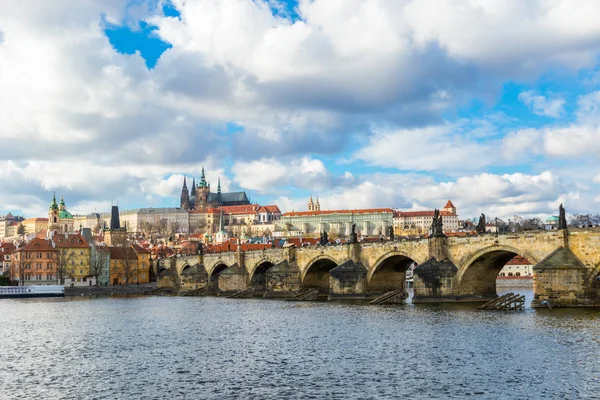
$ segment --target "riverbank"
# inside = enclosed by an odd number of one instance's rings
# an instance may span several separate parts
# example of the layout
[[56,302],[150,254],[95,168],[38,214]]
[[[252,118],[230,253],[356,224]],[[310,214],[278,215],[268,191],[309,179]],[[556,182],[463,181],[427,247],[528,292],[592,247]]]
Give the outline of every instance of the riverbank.
[[99,296],[122,295],[146,295],[161,294],[157,288],[156,283],[150,283],[139,286],[135,285],[104,286],[99,286],[65,287],[65,296]]

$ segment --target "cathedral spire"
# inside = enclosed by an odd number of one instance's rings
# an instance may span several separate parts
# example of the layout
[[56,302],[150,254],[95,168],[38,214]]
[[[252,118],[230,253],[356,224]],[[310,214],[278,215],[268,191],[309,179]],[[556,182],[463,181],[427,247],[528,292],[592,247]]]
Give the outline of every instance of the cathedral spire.
[[184,175],[184,180],[181,193],[180,202],[180,208],[182,208],[188,210],[190,207],[190,203],[189,194],[186,182],[186,178]]

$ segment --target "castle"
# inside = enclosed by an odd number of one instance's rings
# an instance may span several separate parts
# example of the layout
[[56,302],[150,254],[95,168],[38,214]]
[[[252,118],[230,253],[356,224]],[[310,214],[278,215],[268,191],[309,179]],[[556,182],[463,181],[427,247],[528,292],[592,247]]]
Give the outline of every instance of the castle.
[[188,190],[185,176],[184,178],[180,201],[180,208],[187,210],[204,210],[208,208],[215,208],[223,206],[250,205],[250,201],[245,192],[237,192],[221,193],[220,177],[219,179],[216,193],[211,192],[210,184],[206,181],[204,168],[203,166],[200,181],[197,185],[194,177],[193,179],[191,191]]

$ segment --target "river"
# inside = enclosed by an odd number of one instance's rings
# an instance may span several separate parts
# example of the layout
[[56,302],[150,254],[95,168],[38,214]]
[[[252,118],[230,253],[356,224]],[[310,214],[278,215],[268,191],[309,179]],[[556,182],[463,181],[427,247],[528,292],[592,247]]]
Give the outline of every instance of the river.
[[0,354],[0,399],[219,399],[229,398],[256,399],[303,399],[466,398],[600,398],[600,309],[548,310],[527,309],[521,312],[476,311],[473,304],[372,306],[343,303],[310,302],[294,303],[276,300],[172,297],[106,298],[0,300],[2,350]]

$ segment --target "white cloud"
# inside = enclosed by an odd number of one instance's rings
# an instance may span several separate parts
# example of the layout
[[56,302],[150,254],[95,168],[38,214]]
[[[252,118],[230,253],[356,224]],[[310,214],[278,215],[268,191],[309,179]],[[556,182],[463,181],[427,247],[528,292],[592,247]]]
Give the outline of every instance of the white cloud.
[[600,174],[596,175],[593,179],[593,182],[596,183],[600,183]]
[[[590,205],[582,199],[577,199],[577,192],[563,194],[564,190],[558,177],[549,171],[534,175],[516,173],[503,175],[483,174],[461,177],[454,181],[436,182],[431,178],[408,174],[374,174],[362,176],[359,185],[350,188],[320,193],[320,203],[324,209],[339,209],[385,207],[391,207],[406,210],[417,210],[442,208],[449,198],[457,206],[460,218],[469,218],[477,216],[482,212],[491,217],[509,218],[518,213],[523,216],[536,215],[548,215],[554,212],[560,201],[565,201],[573,211],[583,209]],[[293,209],[297,211],[306,209],[306,199],[293,199],[280,197],[277,201],[282,203],[282,210],[289,211]]]
[[536,94],[534,91],[526,91],[519,94],[518,98],[524,105],[531,109],[534,114],[556,118],[560,117],[564,110],[565,100],[560,98],[550,99],[544,96]]
[[540,154],[543,150],[543,134],[539,130],[527,128],[511,132],[502,139],[502,155],[504,159],[510,162],[521,163],[529,161],[531,156]]
[[494,162],[489,146],[470,140],[467,134],[462,134],[455,131],[456,126],[448,125],[411,129],[405,129],[390,131],[380,131],[370,138],[366,146],[356,152],[353,157],[364,161],[368,164],[405,170],[438,171],[442,170],[449,172],[479,169]]
[[263,193],[276,193],[284,191],[289,184],[297,188],[315,191],[351,183],[355,180],[351,173],[347,172],[340,177],[336,177],[329,171],[321,160],[305,157],[299,159],[283,162],[273,158],[269,159],[262,159],[249,162],[236,162],[232,168],[235,182],[242,188],[253,190]]

